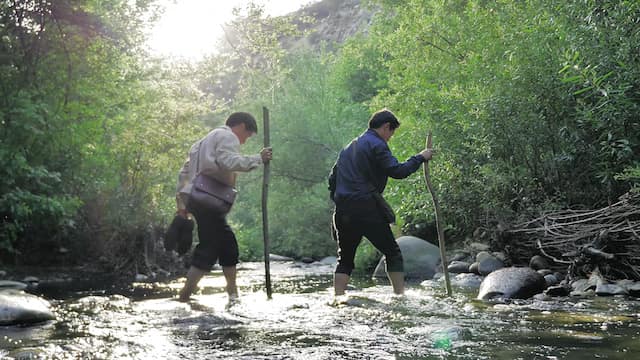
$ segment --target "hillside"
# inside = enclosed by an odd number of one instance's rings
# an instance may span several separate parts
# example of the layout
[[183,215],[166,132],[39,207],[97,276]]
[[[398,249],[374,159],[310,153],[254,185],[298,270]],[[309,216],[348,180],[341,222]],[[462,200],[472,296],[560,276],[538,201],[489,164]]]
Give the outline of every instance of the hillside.
[[314,22],[304,28],[309,34],[301,40],[294,43],[294,47],[306,45],[312,47],[316,47],[323,42],[330,44],[342,43],[347,39],[359,32],[366,32],[374,13],[373,10],[362,4],[360,0],[322,0],[307,6],[302,9],[290,14],[294,19],[306,16],[313,18]]

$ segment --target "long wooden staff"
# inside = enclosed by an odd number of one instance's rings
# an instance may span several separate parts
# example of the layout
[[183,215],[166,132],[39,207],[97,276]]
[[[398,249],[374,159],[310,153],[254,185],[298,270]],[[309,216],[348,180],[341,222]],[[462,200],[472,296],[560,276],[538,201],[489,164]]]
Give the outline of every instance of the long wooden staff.
[[[262,199],[262,217],[263,229],[264,251],[265,271],[267,299],[272,299],[272,289],[270,275],[270,261],[269,257],[270,249],[268,226],[268,213],[267,211],[268,189],[270,174],[270,163],[268,162],[264,164],[263,176]],[[263,106],[263,120],[264,142],[264,147],[267,148],[270,146],[269,126],[269,112],[267,108]]]
[[[435,212],[436,223],[441,259],[445,281],[446,290],[448,296],[452,296],[452,291],[447,268],[447,262],[445,248],[445,241],[441,221],[439,203],[430,180],[428,161],[424,163],[424,176],[426,184],[433,200]],[[429,131],[426,142],[426,148],[431,149],[432,145],[432,135]]]

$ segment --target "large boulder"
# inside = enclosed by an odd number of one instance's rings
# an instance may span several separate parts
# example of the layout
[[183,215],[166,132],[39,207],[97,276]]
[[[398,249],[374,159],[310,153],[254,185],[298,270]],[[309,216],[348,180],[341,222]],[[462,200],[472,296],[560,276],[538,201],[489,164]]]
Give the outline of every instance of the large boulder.
[[28,324],[41,322],[56,319],[50,308],[50,304],[45,300],[39,297],[14,289],[0,290],[0,325],[4,326],[9,325]]
[[544,277],[534,270],[528,267],[509,267],[497,270],[489,274],[482,282],[479,290],[478,299],[485,300],[496,298],[502,298],[506,299],[510,298],[525,299],[542,292],[546,288],[546,283]]
[[[403,236],[396,239],[403,256],[405,277],[415,279],[422,280],[431,279],[436,272],[440,259],[440,252],[438,247],[422,239],[411,236]],[[384,257],[382,257],[379,262],[373,274],[373,277],[386,277]]]

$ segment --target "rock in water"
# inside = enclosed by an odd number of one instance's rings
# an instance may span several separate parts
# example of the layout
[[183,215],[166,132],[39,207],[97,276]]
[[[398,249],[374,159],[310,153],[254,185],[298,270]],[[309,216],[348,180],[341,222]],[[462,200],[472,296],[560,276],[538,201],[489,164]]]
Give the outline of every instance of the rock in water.
[[[401,251],[403,257],[405,277],[415,279],[431,279],[436,272],[440,258],[440,252],[438,247],[422,239],[411,236],[403,236],[396,239]],[[384,256],[379,262],[373,274],[373,277],[386,277]]]
[[490,255],[478,261],[478,271],[482,276],[487,275],[496,270],[505,267],[502,261],[492,255]]
[[525,267],[509,267],[497,270],[491,273],[482,281],[477,298],[481,300],[487,300],[495,298],[509,298],[526,299],[545,290],[546,284],[544,277],[531,268]]
[[0,291],[0,325],[4,326],[9,325],[28,324],[41,322],[56,319],[50,308],[50,304],[45,300],[39,297],[20,291],[12,289],[9,289]]
[[19,290],[23,290],[27,288],[28,284],[22,282],[6,280],[0,280],[0,290],[13,289]]
[[458,261],[450,261],[452,262],[448,265],[447,270],[451,273],[468,273],[469,271],[470,264],[468,262]]

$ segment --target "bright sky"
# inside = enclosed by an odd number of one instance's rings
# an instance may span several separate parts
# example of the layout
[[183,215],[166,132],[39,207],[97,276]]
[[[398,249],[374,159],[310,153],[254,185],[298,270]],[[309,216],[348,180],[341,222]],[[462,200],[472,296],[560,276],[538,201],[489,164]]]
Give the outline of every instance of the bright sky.
[[[160,0],[161,5],[166,6],[165,12],[151,31],[149,45],[153,52],[161,55],[179,57],[194,60],[200,59],[204,55],[215,51],[214,47],[216,43],[223,35],[221,25],[233,19],[232,11],[234,7],[245,7],[249,0]],[[263,5],[267,14],[273,16],[283,15],[299,9],[302,6],[314,2],[310,0],[254,0],[254,4]]]

